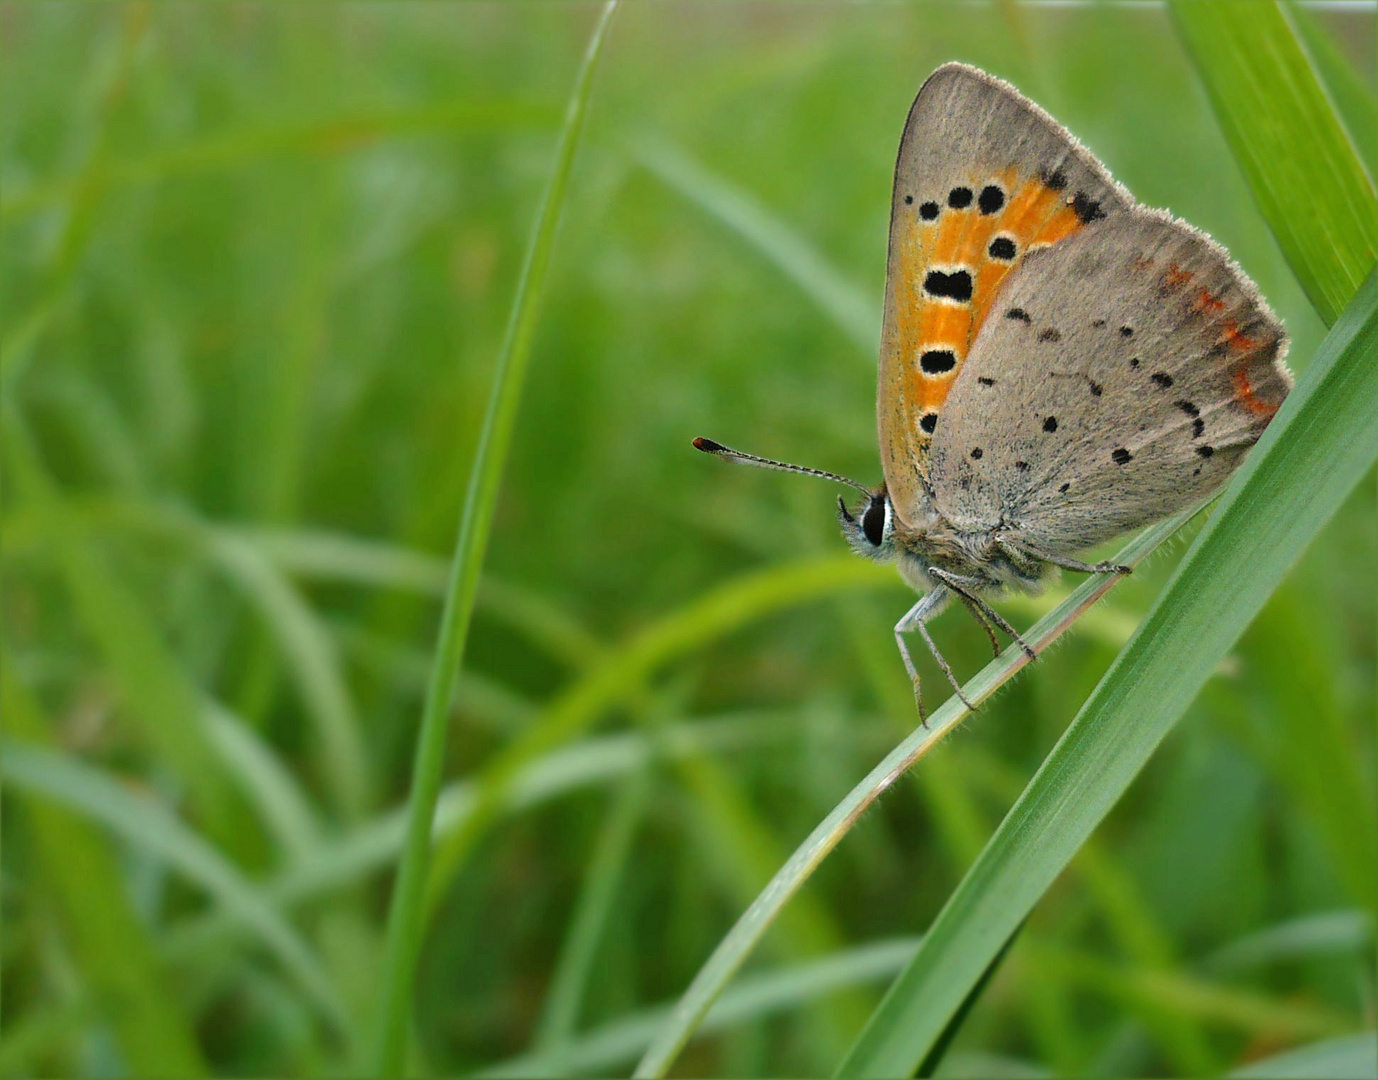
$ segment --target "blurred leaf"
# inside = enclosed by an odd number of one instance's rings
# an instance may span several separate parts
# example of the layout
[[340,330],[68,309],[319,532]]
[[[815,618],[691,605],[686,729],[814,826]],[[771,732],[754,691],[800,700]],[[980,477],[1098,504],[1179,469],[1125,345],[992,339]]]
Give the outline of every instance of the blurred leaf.
[[[826,957],[780,968],[746,974],[727,990],[707,1014],[699,1030],[702,1035],[719,1033],[763,1017],[794,1011],[811,1000],[890,976],[913,954],[918,939],[906,938],[851,947]],[[523,1055],[486,1067],[475,1075],[487,1077],[517,1077],[587,1075],[612,1070],[634,1060],[647,1047],[672,1010],[668,1004],[641,1010],[579,1035],[561,1046]]]
[[856,284],[846,279],[797,229],[783,221],[751,195],[714,174],[680,150],[665,142],[646,143],[634,151],[636,160],[670,187],[686,196],[739,235],[796,283],[855,345],[868,362],[874,362],[879,340],[880,312],[877,303],[865,295]]
[[1286,1052],[1231,1072],[1230,1077],[1264,1080],[1305,1077],[1309,1080],[1371,1080],[1378,1075],[1378,1032],[1369,1031],[1364,1033],[1321,1041]]
[[936,920],[915,959],[895,983],[842,1066],[842,1075],[905,1075],[912,1072],[1001,943],[1049,887],[1122,794],[1288,570],[1378,456],[1378,302],[1378,278],[1370,277],[1328,336],[1303,377],[1233,480],[1148,617],[1079,713]]
[[493,379],[492,394],[475,454],[416,746],[408,818],[407,839],[390,906],[372,1059],[374,1071],[393,1076],[403,1070],[417,959],[425,929],[426,896],[433,820],[441,785],[449,708],[461,663],[500,486],[515,423],[539,309],[574,160],[581,137],[597,64],[617,2],[610,0],[602,12],[586,52],[567,111],[554,166],[519,279],[508,329]]
[[1275,0],[1172,0],[1171,12],[1208,92],[1226,138],[1250,186],[1259,209],[1310,300],[1327,325],[1333,324],[1378,259],[1378,197],[1308,60]]
[[250,928],[294,977],[339,1035],[347,1035],[353,1030],[334,989],[307,945],[292,927],[216,849],[184,825],[161,804],[133,794],[109,775],[58,753],[15,741],[6,741],[0,760],[0,775],[14,787],[54,801],[104,824],[140,849],[167,861],[172,867],[203,888],[241,924]]
[[1334,953],[1359,954],[1372,944],[1374,936],[1372,917],[1361,910],[1344,910],[1302,916],[1266,928],[1229,943],[1207,956],[1200,964],[1205,971],[1233,974],[1270,964]]
[[[70,935],[67,943],[93,996],[99,1016],[110,1025],[130,1070],[138,1075],[199,1076],[208,1072],[187,1014],[169,987],[145,927],[130,902],[125,882],[104,838],[77,815],[28,790],[24,802],[24,818],[33,830],[38,865],[32,876],[42,875],[49,887],[40,897],[36,880],[27,882],[31,903],[51,902]],[[20,683],[7,656],[0,685],[7,741],[0,768],[9,768],[16,753],[20,755],[49,741],[49,726],[36,703]],[[60,1028],[71,1025],[74,1017],[59,1012],[54,1021]],[[18,1035],[7,1022],[6,1041]]]

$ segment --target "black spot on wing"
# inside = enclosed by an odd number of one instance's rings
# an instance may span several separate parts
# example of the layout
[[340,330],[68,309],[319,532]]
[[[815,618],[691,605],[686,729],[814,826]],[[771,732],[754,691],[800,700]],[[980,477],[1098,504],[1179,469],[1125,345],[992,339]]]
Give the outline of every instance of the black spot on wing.
[[1013,260],[1017,253],[1017,248],[1015,243],[1010,237],[998,236],[989,243],[988,253],[991,258],[1007,261]]
[[1118,464],[1124,464],[1132,460],[1132,454],[1125,448],[1117,448],[1112,452],[1111,457],[1114,462]]
[[1005,192],[997,185],[992,184],[984,187],[981,192],[978,201],[978,207],[983,215],[994,214],[1003,207],[1005,200]]
[[983,455],[983,451],[980,447],[976,447],[971,450],[970,455],[973,460],[980,460]]
[[993,378],[981,376],[977,378],[978,383],[987,387],[991,387],[995,385],[995,381]]
[[1032,322],[1031,316],[1023,309],[1018,307],[1012,307],[1004,314],[1007,319],[1019,321],[1029,324]]
[[937,203],[932,201],[928,201],[921,204],[919,211],[921,218],[930,221],[935,219],[939,216],[940,209]]
[[1151,380],[1160,387],[1165,389],[1171,387],[1174,382],[1173,378],[1167,372],[1156,372],[1151,376]]
[[956,366],[957,358],[954,351],[947,349],[925,351],[920,358],[921,369],[927,374],[932,375],[944,374],[950,371]]
[[1106,217],[1099,201],[1093,199],[1082,191],[1077,191],[1071,201],[1070,205],[1080,221],[1085,224]]
[[1214,452],[1214,448],[1212,446],[1204,444],[1196,447],[1196,453],[1203,458],[1208,458],[1212,456]]
[[923,431],[930,434],[935,431],[938,415],[936,412],[927,412],[920,418],[919,425]]
[[1058,429],[1058,422],[1055,416],[1047,416],[1043,423],[1042,428],[1045,433],[1055,433]]
[[906,205],[911,205],[913,202],[913,195],[904,195],[904,201]]
[[963,209],[970,205],[973,199],[973,193],[970,188],[962,186],[952,188],[948,195],[948,206],[954,209]]
[[963,303],[970,302],[973,287],[971,273],[965,270],[959,270],[948,273],[936,270],[930,270],[925,277],[924,290],[930,297],[947,298]]
[[1061,340],[1061,332],[1054,328],[1046,328],[1038,333],[1038,341],[1043,342],[1057,342]]
[[1059,168],[1051,171],[1045,169],[1040,173],[1040,177],[1045,186],[1052,190],[1062,190],[1067,186],[1068,180],[1066,176]]

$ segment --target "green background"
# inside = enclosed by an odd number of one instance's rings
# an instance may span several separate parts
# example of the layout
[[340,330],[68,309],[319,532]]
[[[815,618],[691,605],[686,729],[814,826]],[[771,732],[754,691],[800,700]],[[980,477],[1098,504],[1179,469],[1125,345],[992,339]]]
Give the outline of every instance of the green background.
[[[493,367],[564,108],[597,11],[584,4],[54,5],[1,7],[0,220],[5,700],[4,924],[0,1064],[8,1074],[357,1072],[374,1008],[396,835],[445,570]],[[447,781],[475,778],[593,663],[748,573],[840,557],[831,490],[814,482],[722,467],[689,449],[695,434],[875,482],[874,369],[893,152],[913,92],[937,63],[960,57],[1008,78],[1072,129],[1144,203],[1168,207],[1226,244],[1287,323],[1300,371],[1325,332],[1259,216],[1164,10],[1144,5],[658,3],[626,6],[613,22],[564,213],[451,728]],[[1375,486],[1367,481],[1324,532],[1082,855],[1038,907],[943,1063],[944,1075],[1189,1075],[1226,1070],[1303,1042],[1373,1027]],[[418,978],[411,1054],[417,1071],[465,1072],[538,1048],[590,1072],[625,1072],[642,1046],[580,1059],[595,1035],[673,999],[788,852],[915,719],[889,627],[913,600],[896,579],[861,573],[826,600],[795,603],[669,663],[577,737],[541,751],[436,900]],[[922,932],[1127,637],[1172,567],[1170,550],[1129,579],[868,815],[770,934],[747,978],[834,955],[850,986],[805,1000],[803,974],[783,977],[784,1003],[762,1017],[740,1003],[678,1066],[694,1076],[829,1073],[894,971],[857,950]],[[1373,95],[1372,6],[1301,14]],[[959,609],[934,625],[945,653],[964,676],[989,656],[984,634]],[[1021,627],[1066,593],[1001,605]],[[945,692],[928,657],[918,657],[933,705]]]

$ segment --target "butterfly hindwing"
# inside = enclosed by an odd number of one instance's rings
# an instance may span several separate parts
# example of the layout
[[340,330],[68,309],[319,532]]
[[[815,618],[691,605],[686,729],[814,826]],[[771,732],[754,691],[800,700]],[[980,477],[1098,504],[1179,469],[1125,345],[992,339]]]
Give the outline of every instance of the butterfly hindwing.
[[963,379],[952,389],[932,446],[930,481],[936,509],[959,530],[1001,530],[1045,551],[1068,552],[1094,545],[1206,496],[1228,477],[1278,409],[1292,382],[1283,363],[1286,335],[1253,285],[1210,238],[1163,212],[1137,207],[1029,258],[1018,274],[1010,278],[970,350]]
[[1009,85],[967,65],[952,63],[939,68],[923,85],[911,109],[901,141],[892,202],[884,322],[879,376],[878,423],[881,456],[888,490],[897,515],[908,522],[921,502],[929,471],[929,453],[944,407],[1002,283],[1033,252],[1059,245],[1093,224],[1125,214],[1133,200],[1065,129]]

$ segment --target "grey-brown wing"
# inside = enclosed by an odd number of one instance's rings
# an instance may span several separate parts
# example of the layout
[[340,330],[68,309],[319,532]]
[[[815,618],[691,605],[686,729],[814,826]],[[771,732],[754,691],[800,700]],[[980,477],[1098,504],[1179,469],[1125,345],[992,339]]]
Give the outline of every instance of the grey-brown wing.
[[931,483],[937,509],[960,530],[984,531],[1000,528],[1054,554],[1066,555],[1165,516],[1211,493],[1226,480],[1270,421],[1291,386],[1284,331],[1248,278],[1208,236],[1160,211],[1137,208],[1115,219],[1096,223],[1065,242],[1032,255],[1005,284],[968,357],[966,372],[948,400],[932,446]]

